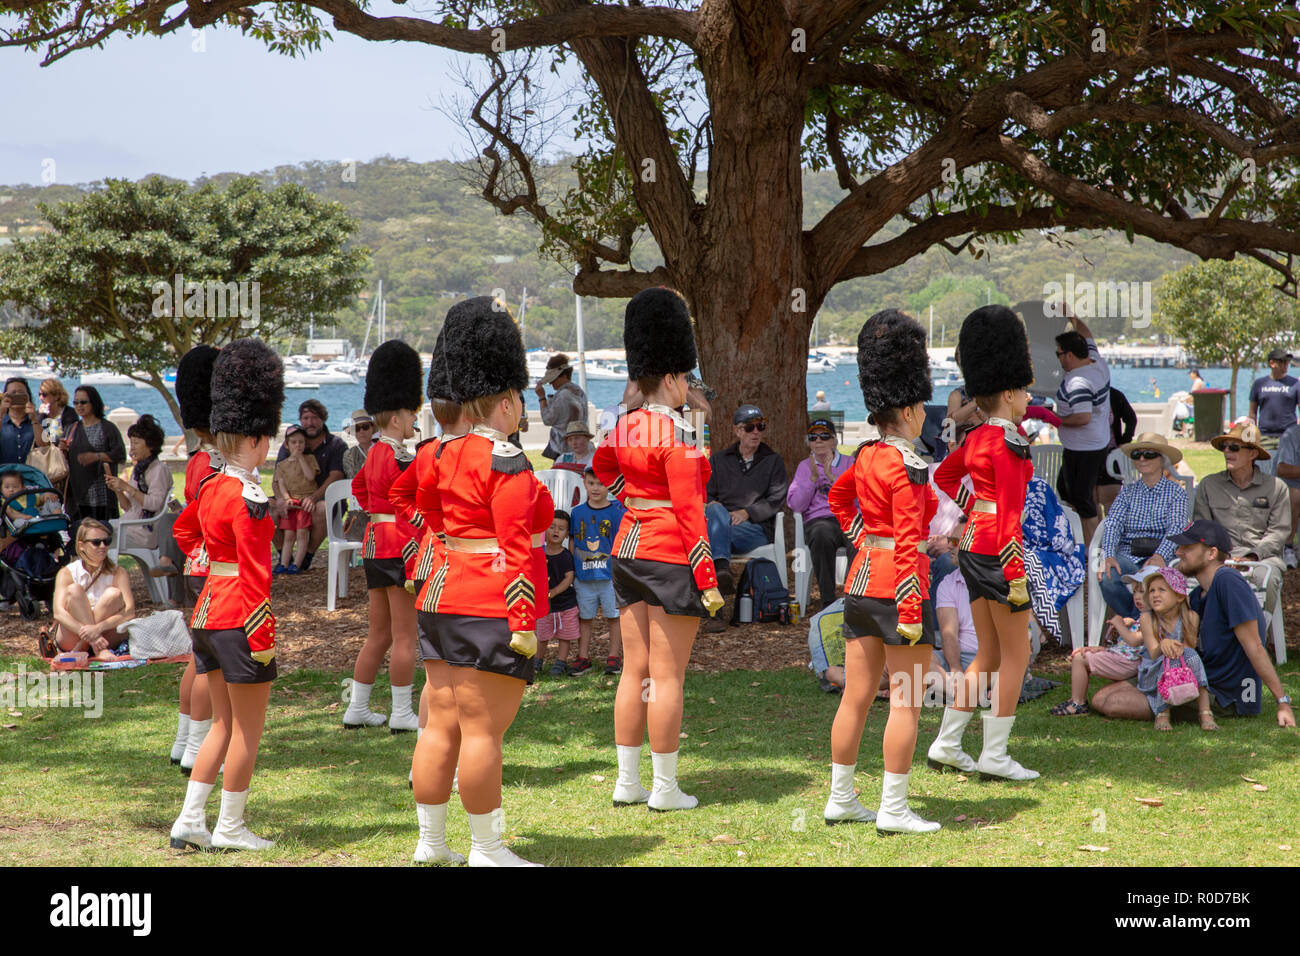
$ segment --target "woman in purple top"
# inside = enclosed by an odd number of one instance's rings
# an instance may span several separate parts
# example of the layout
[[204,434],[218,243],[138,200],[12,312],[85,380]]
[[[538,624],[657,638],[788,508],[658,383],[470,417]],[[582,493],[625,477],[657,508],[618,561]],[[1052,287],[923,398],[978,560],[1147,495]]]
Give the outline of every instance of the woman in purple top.
[[[846,548],[851,563],[856,552],[830,511],[828,503],[829,489],[836,479],[853,466],[853,458],[838,453],[835,426],[829,418],[815,418],[810,425],[807,435],[811,455],[798,465],[787,493],[787,507],[803,515],[805,540],[809,545],[823,608],[836,598],[835,557],[838,549]],[[804,613],[811,613],[811,607]]]

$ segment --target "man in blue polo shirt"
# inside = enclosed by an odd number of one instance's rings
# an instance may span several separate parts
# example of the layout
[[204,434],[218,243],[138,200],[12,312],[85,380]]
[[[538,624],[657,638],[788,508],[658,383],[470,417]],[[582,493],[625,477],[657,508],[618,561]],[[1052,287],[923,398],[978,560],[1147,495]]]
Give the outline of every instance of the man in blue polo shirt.
[[1177,545],[1181,571],[1200,584],[1189,596],[1189,605],[1200,617],[1197,649],[1204,665],[1215,716],[1255,716],[1261,713],[1261,680],[1277,701],[1277,722],[1280,727],[1296,726],[1290,698],[1286,695],[1262,641],[1267,628],[1259,603],[1247,580],[1236,569],[1224,566],[1224,557],[1230,554],[1231,546],[1227,529],[1212,520],[1196,520],[1181,533],[1169,537]]
[[[1249,397],[1250,406],[1249,417],[1256,422],[1263,438],[1261,445],[1270,451],[1277,448],[1283,433],[1297,421],[1297,406],[1300,402],[1300,380],[1288,374],[1292,356],[1288,351],[1282,348],[1276,348],[1269,353],[1268,360],[1270,374],[1256,379],[1252,385]],[[1265,468],[1272,474],[1271,468]]]

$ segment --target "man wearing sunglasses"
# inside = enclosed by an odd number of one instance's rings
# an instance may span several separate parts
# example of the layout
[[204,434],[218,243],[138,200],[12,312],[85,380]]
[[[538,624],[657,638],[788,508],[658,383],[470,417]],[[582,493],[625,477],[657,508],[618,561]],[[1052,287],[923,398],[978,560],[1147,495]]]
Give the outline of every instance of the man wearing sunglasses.
[[[1212,446],[1224,453],[1226,471],[1209,475],[1197,484],[1192,519],[1216,521],[1227,530],[1231,544],[1230,559],[1260,561],[1276,569],[1267,592],[1267,607],[1272,607],[1285,569],[1284,550],[1290,534],[1291,524],[1289,490],[1283,481],[1259,469],[1257,462],[1270,459],[1270,453],[1262,447],[1259,429],[1250,422],[1235,424],[1228,432],[1211,439]],[[1262,580],[1262,569],[1251,573],[1257,584]]]
[[[835,562],[837,549],[846,548],[851,564],[856,552],[844,534],[837,519],[831,514],[828,498],[830,488],[838,477],[853,466],[853,459],[838,452],[836,427],[829,418],[815,418],[810,424],[806,437],[811,454],[797,466],[787,494],[786,503],[791,510],[803,514],[804,534],[811,553],[814,574],[817,580],[823,608],[836,599]],[[804,614],[812,614],[811,606]]]
[[760,409],[753,404],[744,404],[732,416],[737,441],[711,459],[712,473],[706,489],[707,500],[706,515],[712,552],[721,590],[724,594],[735,593],[728,562],[733,552],[741,554],[773,542],[776,518],[784,505],[789,482],[785,465],[781,457],[761,439],[768,425]]

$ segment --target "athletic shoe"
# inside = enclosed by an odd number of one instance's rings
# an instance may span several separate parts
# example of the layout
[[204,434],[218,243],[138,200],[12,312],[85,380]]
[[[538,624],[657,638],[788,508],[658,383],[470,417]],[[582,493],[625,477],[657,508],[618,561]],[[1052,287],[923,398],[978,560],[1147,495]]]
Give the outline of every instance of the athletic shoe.
[[592,670],[592,661],[588,658],[578,658],[567,670],[568,676],[583,676]]
[[622,673],[622,662],[620,657],[614,656],[609,656],[605,662],[604,671],[605,675],[617,675]]
[[282,563],[277,563],[273,568],[273,575],[280,575],[286,573],[286,566]]
[[290,564],[284,569],[283,573],[289,575],[295,575],[301,573],[298,565],[294,564]]
[[1284,561],[1288,569],[1295,569],[1298,564],[1296,551],[1294,547],[1288,546],[1284,550]]
[[558,677],[565,676],[568,670],[567,665],[561,660],[557,658],[553,663],[549,673],[553,677]]

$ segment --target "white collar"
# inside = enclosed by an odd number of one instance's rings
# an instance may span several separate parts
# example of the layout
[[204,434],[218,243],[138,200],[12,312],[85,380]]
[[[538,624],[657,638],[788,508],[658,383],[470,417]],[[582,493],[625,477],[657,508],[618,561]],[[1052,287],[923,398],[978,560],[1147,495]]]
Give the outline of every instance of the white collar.
[[494,441],[503,442],[507,442],[509,436],[500,431],[483,424],[476,424],[471,429],[469,433],[488,438]]
[[987,419],[987,423],[996,425],[1014,430],[1016,429],[1016,424],[1006,419],[992,416]]
[[688,422],[675,410],[667,406],[658,404],[648,404],[643,406],[646,411],[660,414],[669,418],[680,428],[687,434],[693,434],[695,431],[695,427]]
[[248,470],[236,465],[232,462],[227,461],[223,469],[224,473],[234,477],[238,478],[246,483],[254,484],[260,486],[260,476],[257,469]]

